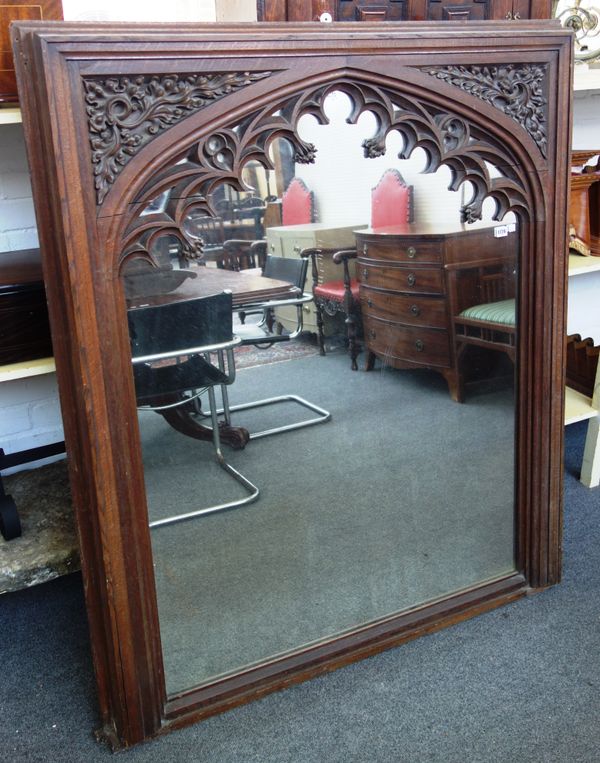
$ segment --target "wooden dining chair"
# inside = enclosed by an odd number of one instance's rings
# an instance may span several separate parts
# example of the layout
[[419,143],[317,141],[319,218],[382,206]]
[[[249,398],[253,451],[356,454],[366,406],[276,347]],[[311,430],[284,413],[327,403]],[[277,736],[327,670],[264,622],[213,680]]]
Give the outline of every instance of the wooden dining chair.
[[283,226],[299,225],[313,223],[315,219],[314,195],[300,178],[294,177],[290,182],[282,197],[282,209],[281,213]]
[[[345,316],[345,323],[352,370],[357,370],[358,345],[356,339],[361,329],[359,286],[350,268],[350,261],[356,257],[356,251],[342,250],[333,256],[333,261],[343,266],[342,278],[318,284],[318,268],[313,267],[313,282],[320,354],[325,356],[324,325],[324,315],[332,317],[340,313]],[[376,229],[392,226],[405,225],[413,221],[413,187],[406,184],[398,170],[391,168],[385,171],[371,193],[371,228]],[[332,250],[313,250],[313,258],[331,256]]]
[[504,353],[514,364],[516,351],[516,277],[515,260],[488,261],[483,265],[452,270],[448,273],[449,287],[449,306],[453,316],[452,322],[456,356],[456,402],[463,402],[465,380],[468,369],[468,347],[478,347]]

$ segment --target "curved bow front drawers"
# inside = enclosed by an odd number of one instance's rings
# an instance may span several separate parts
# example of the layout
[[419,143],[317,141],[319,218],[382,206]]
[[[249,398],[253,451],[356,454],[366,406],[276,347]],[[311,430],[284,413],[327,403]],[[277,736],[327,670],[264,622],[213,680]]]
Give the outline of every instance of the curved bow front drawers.
[[[452,399],[457,399],[458,370],[452,320],[470,301],[477,300],[478,287],[472,278],[460,279],[461,273],[474,272],[486,267],[502,266],[517,259],[518,237],[513,226],[475,227],[460,224],[444,227],[419,224],[403,226],[356,231],[358,257],[356,273],[360,286],[360,297],[367,355],[366,368],[372,369],[376,358],[396,368],[429,368],[440,372],[446,379]],[[462,288],[467,283],[467,294]]]

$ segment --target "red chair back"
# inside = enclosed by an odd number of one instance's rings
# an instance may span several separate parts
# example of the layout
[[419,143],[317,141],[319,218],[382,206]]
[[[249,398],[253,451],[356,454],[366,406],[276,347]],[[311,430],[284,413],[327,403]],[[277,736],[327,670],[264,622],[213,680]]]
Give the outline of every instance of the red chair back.
[[395,169],[389,169],[384,172],[376,187],[372,189],[371,200],[371,227],[375,228],[402,225],[412,222],[412,197],[413,187],[406,184],[399,172]]
[[282,199],[282,226],[305,224],[314,222],[314,212],[313,193],[307,189],[303,181],[298,178],[293,178],[284,193]]

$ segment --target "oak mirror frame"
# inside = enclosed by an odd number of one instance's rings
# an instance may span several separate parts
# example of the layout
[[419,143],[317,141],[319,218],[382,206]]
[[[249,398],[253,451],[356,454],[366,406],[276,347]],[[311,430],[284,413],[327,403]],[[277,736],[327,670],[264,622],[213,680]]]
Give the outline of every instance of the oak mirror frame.
[[[563,387],[562,363],[565,320],[567,174],[570,138],[572,41],[570,33],[546,22],[443,23],[366,24],[350,31],[346,25],[106,25],[21,23],[13,26],[20,95],[31,167],[82,561],[84,584],[104,737],[117,749],[184,725],[490,609],[560,581],[561,566]],[[295,120],[301,112],[318,113],[323,95],[336,89],[348,94],[357,110],[375,113],[379,130],[367,150],[375,156],[391,130],[402,131],[407,155],[415,148],[424,148],[432,170],[449,167],[456,188],[468,180],[474,192],[463,203],[463,219],[476,220],[486,197],[495,200],[498,221],[511,212],[518,219],[521,241],[517,302],[519,337],[516,360],[514,548],[514,572],[247,667],[181,693],[167,694],[125,305],[120,268],[127,255],[148,243],[152,233],[140,213],[178,179],[193,146],[198,158],[190,192],[202,206],[216,178],[235,180],[248,159],[258,156],[271,135],[289,135],[297,156],[308,147],[294,139]],[[191,84],[199,90],[181,108],[169,106],[169,95]],[[166,209],[161,224],[182,235],[176,202]],[[129,109],[140,117],[141,128],[119,131],[119,118]],[[225,153],[210,150],[214,136],[230,140]],[[119,98],[101,100],[106,83]],[[253,142],[244,144],[244,130],[251,123]],[[500,170],[493,178],[487,170],[490,164]]]

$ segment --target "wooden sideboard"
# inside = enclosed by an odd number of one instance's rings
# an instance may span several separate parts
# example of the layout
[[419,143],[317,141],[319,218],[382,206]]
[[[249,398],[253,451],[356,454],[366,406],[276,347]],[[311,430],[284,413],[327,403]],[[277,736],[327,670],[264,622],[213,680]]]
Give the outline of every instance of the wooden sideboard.
[[443,227],[415,223],[410,225],[356,231],[357,251],[356,275],[359,282],[361,309],[367,353],[366,370],[372,369],[376,357],[396,368],[430,368],[442,374],[446,379],[452,399],[458,399],[458,379],[457,356],[453,331],[453,317],[466,307],[464,290],[458,286],[457,273],[473,272],[475,279],[464,279],[470,283],[468,300],[474,305],[485,300],[478,298],[477,272],[483,268],[498,268],[517,260],[518,235],[512,226],[500,225],[485,228],[461,225]]

